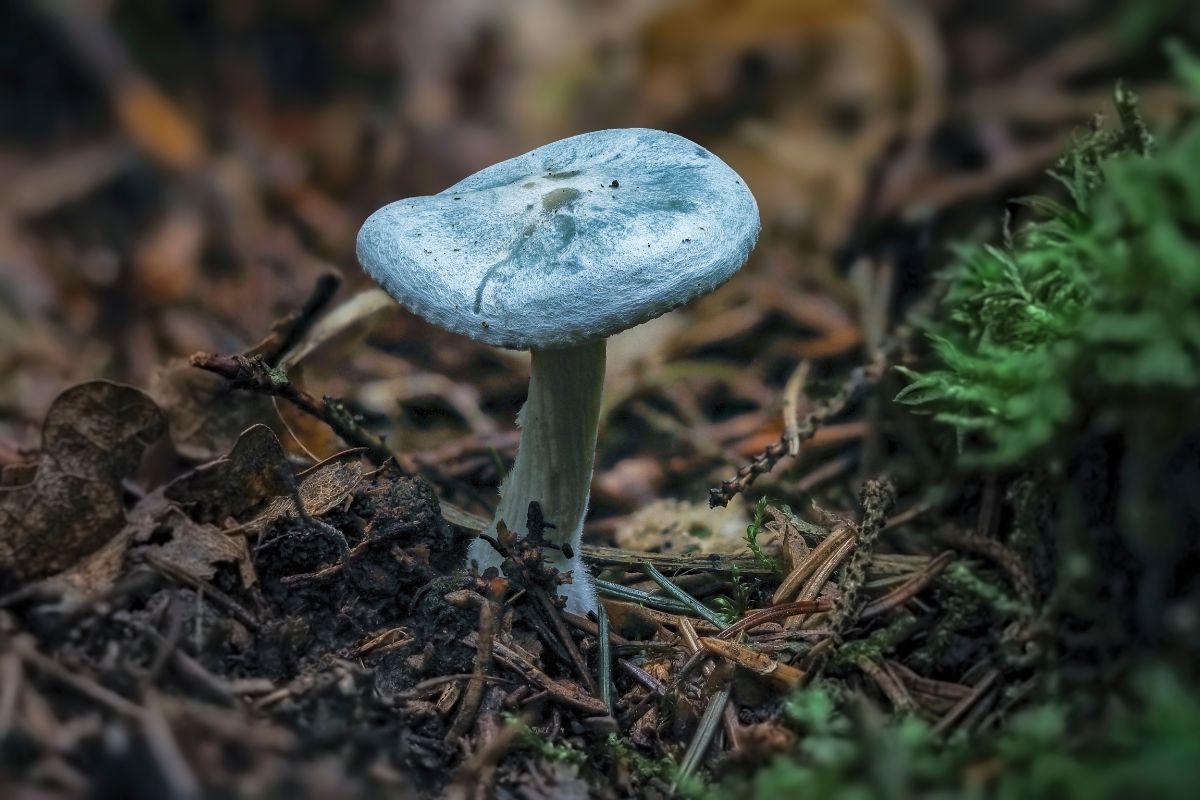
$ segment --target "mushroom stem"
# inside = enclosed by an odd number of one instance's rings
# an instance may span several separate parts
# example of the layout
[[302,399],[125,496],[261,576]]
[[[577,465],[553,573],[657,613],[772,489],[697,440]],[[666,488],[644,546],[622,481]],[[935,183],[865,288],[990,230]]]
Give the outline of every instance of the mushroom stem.
[[[508,529],[523,537],[527,534],[527,517],[530,501],[538,501],[544,519],[556,527],[546,531],[546,542],[569,544],[573,555],[569,558],[557,550],[547,550],[553,566],[562,571],[573,571],[573,583],[561,587],[570,611],[582,614],[596,610],[596,596],[592,580],[581,558],[581,535],[590,492],[605,367],[605,339],[559,349],[532,349],[531,376],[527,400],[517,418],[522,434],[515,465],[501,487],[501,498],[494,521],[486,533],[494,537],[498,522],[503,521]],[[501,565],[502,558],[484,539],[476,539],[469,549],[468,560],[476,562],[480,570]]]

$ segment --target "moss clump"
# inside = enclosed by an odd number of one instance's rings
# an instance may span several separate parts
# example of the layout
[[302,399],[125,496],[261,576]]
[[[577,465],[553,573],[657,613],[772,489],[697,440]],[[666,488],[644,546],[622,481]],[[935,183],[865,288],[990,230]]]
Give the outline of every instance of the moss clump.
[[712,793],[717,797],[762,798],[790,797],[883,800],[906,797],[1089,800],[1130,797],[1187,798],[1194,794],[1194,767],[1200,757],[1200,702],[1169,671],[1151,670],[1138,675],[1130,696],[1111,700],[1110,723],[1098,732],[1072,729],[1067,709],[1057,704],[1043,704],[1019,713],[1001,732],[969,741],[964,736],[942,742],[925,722],[908,716],[886,722],[868,709],[842,706],[822,688],[805,689],[790,700],[786,709],[801,734],[797,751],[748,777],[729,779]]
[[[1200,383],[1200,142],[1200,121],[1192,121],[1156,145],[1141,120],[1133,94],[1119,87],[1114,98],[1121,125],[1118,131],[1091,130],[1058,164],[1052,174],[1068,189],[1066,203],[1040,197],[1024,201],[1034,219],[1000,245],[963,245],[942,277],[945,292],[940,313],[926,325],[939,366],[924,372],[904,370],[913,380],[897,398],[956,428],[967,463],[1006,468],[1050,450],[1085,424],[1118,431],[1137,428],[1148,403],[1169,416],[1158,427],[1177,433],[1195,414]],[[1178,49],[1174,50],[1182,79],[1200,98],[1200,66]]]

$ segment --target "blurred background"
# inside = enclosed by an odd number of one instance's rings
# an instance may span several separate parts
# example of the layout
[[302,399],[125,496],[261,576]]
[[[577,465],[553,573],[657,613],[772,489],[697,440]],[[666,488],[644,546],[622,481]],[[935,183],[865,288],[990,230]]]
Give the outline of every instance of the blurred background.
[[[1192,3],[1115,0],[554,0],[293,0],[14,0],[0,8],[0,465],[19,462],[37,442],[42,414],[59,390],[101,376],[150,388],[168,411],[177,452],[191,460],[221,454],[249,422],[268,420],[297,455],[318,458],[345,447],[321,427],[260,399],[229,395],[209,403],[190,401],[206,378],[180,361],[196,351],[244,352],[309,299],[323,274],[341,274],[338,301],[367,286],[352,254],[357,227],[373,209],[396,198],[433,193],[487,165],[567,135],[608,127],[649,126],[678,132],[715,151],[745,177],[763,211],[764,235],[750,263],[731,284],[693,307],[638,329],[611,344],[609,385],[596,495],[600,512],[627,512],[664,493],[700,499],[699,488],[779,437],[779,390],[800,359],[815,359],[815,375],[862,361],[945,260],[947,239],[998,236],[1008,198],[1045,186],[1044,171],[1108,100],[1118,76],[1136,87],[1151,120],[1168,121],[1180,110],[1159,50],[1163,34],[1189,37],[1199,27]],[[338,395],[395,449],[434,467],[451,459],[464,504],[485,511],[501,464],[515,448],[513,419],[526,390],[521,354],[496,351],[429,327],[407,313],[386,309],[314,350],[292,372],[315,395]],[[821,430],[816,450],[857,440],[867,427],[851,422]]]

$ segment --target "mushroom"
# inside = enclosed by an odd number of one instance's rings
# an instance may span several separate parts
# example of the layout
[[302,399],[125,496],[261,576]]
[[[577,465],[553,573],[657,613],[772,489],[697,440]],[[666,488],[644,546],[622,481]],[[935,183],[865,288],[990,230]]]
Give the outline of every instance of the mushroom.
[[[370,215],[357,236],[357,257],[365,269],[395,300],[431,323],[489,345],[532,351],[528,398],[517,419],[523,433],[514,466],[504,483],[490,534],[502,523],[518,536],[525,536],[530,501],[537,501],[550,528],[545,541],[562,549],[553,553],[553,565],[574,575],[564,590],[568,609],[582,614],[596,609],[595,589],[580,556],[580,539],[589,497],[604,376],[606,338],[683,305],[721,285],[745,263],[761,228],[756,201],[740,177],[713,153],[678,135],[650,129],[614,129],[573,136],[486,168],[438,194],[393,202]],[[473,541],[467,556],[481,571],[504,560],[483,537]]]

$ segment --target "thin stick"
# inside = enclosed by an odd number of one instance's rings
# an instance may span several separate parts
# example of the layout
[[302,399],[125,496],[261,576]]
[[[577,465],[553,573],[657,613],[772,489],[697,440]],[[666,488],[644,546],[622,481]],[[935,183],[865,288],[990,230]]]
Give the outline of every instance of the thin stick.
[[72,672],[36,649],[31,640],[26,634],[13,638],[12,649],[22,660],[39,671],[117,713],[138,720],[142,719],[144,711],[141,707],[96,682],[92,679]]
[[916,708],[916,704],[906,687],[872,659],[864,655],[855,660],[856,665],[867,675],[872,679],[892,704],[896,712],[911,712]]
[[988,691],[1001,677],[1000,671],[996,669],[991,669],[978,681],[969,694],[961,698],[935,725],[934,732],[938,735],[946,735]]
[[647,560],[642,566],[647,575],[657,583],[678,602],[688,607],[695,616],[699,616],[723,631],[727,624],[724,619],[718,614],[704,605],[673,583]]
[[153,693],[148,696],[147,706],[141,718],[141,725],[147,748],[158,767],[163,780],[169,788],[168,796],[176,800],[188,800],[202,796],[199,781],[180,750],[178,742],[164,714],[162,706]]
[[489,583],[487,594],[479,608],[479,632],[474,665],[474,673],[455,719],[446,735],[446,741],[451,744],[463,735],[474,721],[483,697],[485,682],[490,670],[494,637],[498,622],[497,605],[507,591],[508,581],[497,578]]
[[[798,424],[794,435],[797,442],[806,441],[814,436],[822,425],[843,412],[860,392],[878,382],[884,373],[887,362],[882,349],[872,363],[854,368],[834,396],[818,403]],[[771,471],[790,450],[786,433],[749,463],[740,468],[733,477],[724,481],[717,487],[710,489],[709,501],[710,507],[724,507],[734,497],[748,489],[758,477]]]
[[596,611],[598,630],[597,634],[598,650],[598,658],[597,681],[599,685],[600,698],[607,708],[610,715],[614,712],[614,687],[612,677],[612,658],[608,616],[603,603],[599,603]]
[[787,446],[787,454],[793,458],[800,453],[800,434],[799,411],[802,404],[806,404],[807,398],[803,393],[810,369],[810,362],[806,360],[800,363],[791,374],[784,388],[783,407],[783,416],[784,428],[782,440]]
[[776,606],[751,612],[719,633],[717,638],[724,639],[729,639],[744,631],[748,631],[765,624],[797,615],[816,613],[833,609],[833,601],[826,600],[803,600]]
[[840,547],[847,540],[853,539],[853,532],[848,525],[840,525],[813,549],[807,556],[782,582],[772,597],[772,605],[779,605],[793,596],[817,567],[825,562],[829,555]]
[[546,590],[540,586],[535,584],[530,586],[533,594],[537,599],[569,657],[570,661],[592,695],[599,695],[599,689],[562,616],[558,608],[550,598]]
[[[603,703],[593,697],[569,692],[558,682],[548,676],[521,654],[497,640],[493,644],[494,657],[507,668],[531,681],[546,690],[551,698],[562,704],[595,716],[606,715],[607,709]],[[476,646],[478,637],[476,633],[472,632],[462,642],[469,646]]]
[[379,466],[390,460],[395,460],[406,467],[405,471],[410,472],[408,460],[401,462],[396,454],[389,450],[382,439],[368,432],[340,402],[332,398],[317,399],[294,385],[284,371],[272,368],[266,360],[259,356],[224,355],[201,352],[191,356],[189,361],[192,366],[214,373],[228,380],[234,388],[285,399],[304,412],[325,423],[350,446],[364,448],[369,458]]
[[730,698],[732,689],[731,684],[725,683],[710,699],[694,735],[681,762],[679,772],[671,787],[673,794],[682,781],[686,780],[695,772],[708,750],[722,721],[723,712]]
[[902,605],[914,597],[931,583],[954,560],[954,554],[950,552],[944,552],[935,559],[922,571],[884,596],[867,605],[859,616],[860,620],[870,619]]

